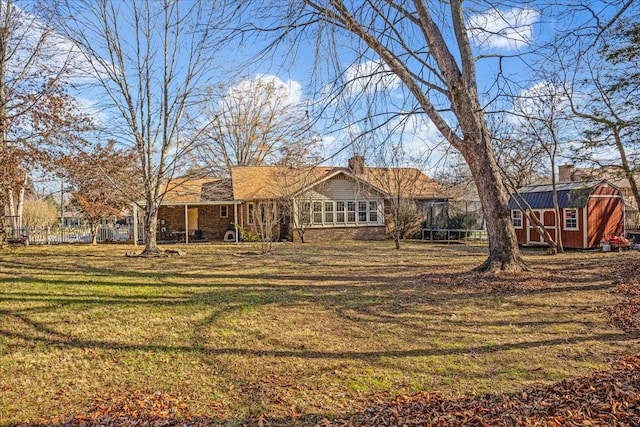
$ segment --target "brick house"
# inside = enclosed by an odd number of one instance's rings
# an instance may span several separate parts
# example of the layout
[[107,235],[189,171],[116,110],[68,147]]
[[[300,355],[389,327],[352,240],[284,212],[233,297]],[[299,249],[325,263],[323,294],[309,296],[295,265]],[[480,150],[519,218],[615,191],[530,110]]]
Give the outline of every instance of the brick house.
[[236,231],[264,236],[265,228],[269,230],[271,238],[295,240],[304,235],[305,241],[354,239],[385,239],[389,223],[389,200],[395,196],[410,200],[424,212],[428,203],[446,201],[448,197],[440,185],[415,168],[379,168],[365,167],[363,156],[353,156],[346,167],[329,167],[295,168],[276,166],[232,167],[230,179],[204,178],[179,181],[169,185],[158,215],[158,240],[210,240],[238,241],[240,237]]

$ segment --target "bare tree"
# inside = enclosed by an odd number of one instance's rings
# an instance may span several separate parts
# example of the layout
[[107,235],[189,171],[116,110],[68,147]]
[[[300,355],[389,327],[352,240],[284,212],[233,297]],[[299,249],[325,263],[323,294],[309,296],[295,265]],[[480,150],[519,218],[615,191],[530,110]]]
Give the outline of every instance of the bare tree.
[[507,206],[507,193],[500,176],[480,99],[476,75],[476,58],[472,51],[469,35],[469,23],[461,0],[431,4],[420,1],[371,1],[364,4],[348,3],[340,1],[318,1],[306,0],[297,13],[291,11],[293,21],[288,28],[302,28],[306,31],[316,30],[323,45],[328,40],[356,38],[355,51],[359,58],[377,56],[379,65],[371,67],[369,73],[355,77],[374,85],[390,85],[396,79],[406,90],[405,95],[415,103],[405,114],[425,114],[443,137],[463,155],[475,180],[485,214],[489,241],[489,257],[479,269],[486,271],[520,271],[528,268],[521,256]]
[[391,146],[385,145],[373,156],[373,160],[379,167],[368,168],[367,173],[368,181],[383,191],[385,199],[385,213],[388,232],[392,237],[396,249],[400,249],[402,240],[408,235],[416,233],[426,218],[426,204],[423,199],[426,193],[438,189],[438,184],[431,182],[417,167],[405,167],[409,164],[420,167],[424,167],[426,162],[418,156],[412,155],[403,148],[402,143]]
[[24,205],[24,210],[22,224],[24,227],[29,228],[45,227],[57,224],[59,211],[51,199],[26,198]]
[[221,46],[219,29],[237,8],[227,7],[226,1],[208,2],[182,2],[170,0],[124,0],[116,2],[108,0],[82,0],[68,4],[63,32],[77,45],[89,67],[89,77],[97,81],[97,86],[104,94],[103,114],[107,116],[102,130],[112,138],[135,149],[143,187],[144,229],[144,254],[150,255],[159,253],[156,239],[158,210],[166,189],[164,183],[180,169],[197,136],[189,120],[196,101],[201,95],[200,89],[206,86],[212,75],[216,50]]
[[574,141],[578,130],[575,126],[574,119],[570,113],[569,102],[566,96],[561,83],[553,76],[548,76],[548,79],[525,91],[514,102],[513,113],[516,117],[512,131],[512,135],[515,139],[528,142],[534,151],[542,151],[546,158],[543,163],[548,164],[549,171],[548,176],[551,182],[553,203],[555,212],[555,239],[548,242],[553,251],[563,252],[561,226],[562,220],[561,211],[559,207],[557,189],[557,162],[562,150],[568,148],[569,143]]
[[310,137],[309,122],[305,108],[300,102],[300,86],[294,82],[284,82],[274,76],[261,75],[253,79],[246,79],[229,88],[209,88],[203,113],[209,120],[201,131],[201,136],[196,150],[198,159],[204,168],[216,174],[229,175],[232,166],[256,166],[278,164],[294,166],[306,163],[315,155],[315,140]]
[[[640,129],[640,104],[637,100],[638,86],[640,79],[637,74],[638,62],[635,55],[625,56],[620,51],[609,44],[610,39],[606,38],[598,51],[586,51],[581,56],[581,62],[573,68],[567,67],[567,81],[565,85],[565,92],[569,99],[571,111],[579,118],[587,122],[581,144],[576,151],[576,157],[586,163],[594,164],[601,168],[617,171],[615,175],[628,180],[636,206],[640,206],[640,184],[637,180],[637,174],[640,169],[640,140],[638,136]],[[632,32],[627,35],[630,51],[636,42]],[[635,27],[637,33],[638,29],[637,23]]]

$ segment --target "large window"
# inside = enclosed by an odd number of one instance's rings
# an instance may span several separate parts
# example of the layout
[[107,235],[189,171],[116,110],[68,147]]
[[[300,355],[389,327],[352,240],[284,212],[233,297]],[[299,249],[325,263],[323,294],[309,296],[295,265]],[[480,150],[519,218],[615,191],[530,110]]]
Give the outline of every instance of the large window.
[[300,206],[301,212],[300,211],[301,217],[301,221],[303,225],[309,225],[311,222],[311,203],[309,202],[302,202]]
[[524,226],[523,225],[522,211],[518,210],[513,210],[512,209],[511,214],[512,221],[514,228],[520,229]]
[[347,201],[330,201],[326,200],[322,201],[316,200],[317,201],[302,202],[298,204],[299,212],[298,214],[302,224],[317,226],[327,226],[351,224],[374,225],[379,225],[382,213],[381,210],[382,204],[378,201],[373,200]]
[[578,228],[578,210],[574,208],[570,208],[572,209],[564,209],[564,229],[570,229],[577,230]]

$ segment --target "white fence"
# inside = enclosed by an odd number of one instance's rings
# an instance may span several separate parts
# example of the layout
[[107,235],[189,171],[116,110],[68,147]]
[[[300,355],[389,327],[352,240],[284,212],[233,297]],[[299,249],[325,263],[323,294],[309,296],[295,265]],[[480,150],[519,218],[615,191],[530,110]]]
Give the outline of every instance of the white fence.
[[[7,238],[17,240],[26,237],[29,244],[50,244],[73,243],[92,243],[92,236],[90,226],[68,226],[65,227],[27,228],[15,229],[9,228],[7,231]],[[116,225],[114,226],[100,226],[97,233],[97,242],[102,243],[121,243],[133,241],[133,225]]]

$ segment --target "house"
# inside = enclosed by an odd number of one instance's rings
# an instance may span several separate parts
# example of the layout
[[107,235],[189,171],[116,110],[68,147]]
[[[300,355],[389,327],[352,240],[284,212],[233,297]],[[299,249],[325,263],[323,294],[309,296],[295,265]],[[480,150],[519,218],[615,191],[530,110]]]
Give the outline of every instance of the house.
[[[598,247],[602,241],[613,234],[620,235],[624,232],[624,221],[625,213],[623,196],[619,188],[607,181],[591,181],[589,182],[566,182],[557,184],[558,206],[561,212],[561,222],[560,227],[563,246],[567,248],[579,248],[584,249]],[[518,192],[531,208],[532,212],[542,223],[553,239],[556,240],[556,218],[553,201],[551,185],[532,185],[521,188]],[[519,244],[527,245],[544,244],[544,239],[538,228],[527,219],[512,196],[508,203]]]
[[346,167],[327,167],[297,168],[278,166],[232,167],[230,179],[202,178],[167,184],[167,192],[159,211],[158,240],[235,240],[239,238],[235,233],[236,227],[247,236],[253,235],[265,238],[296,240],[304,236],[305,241],[353,239],[385,239],[387,231],[390,202],[394,195],[410,200],[423,211],[428,203],[445,201],[448,197],[440,185],[415,168],[379,168],[365,167],[363,156],[353,156]]

